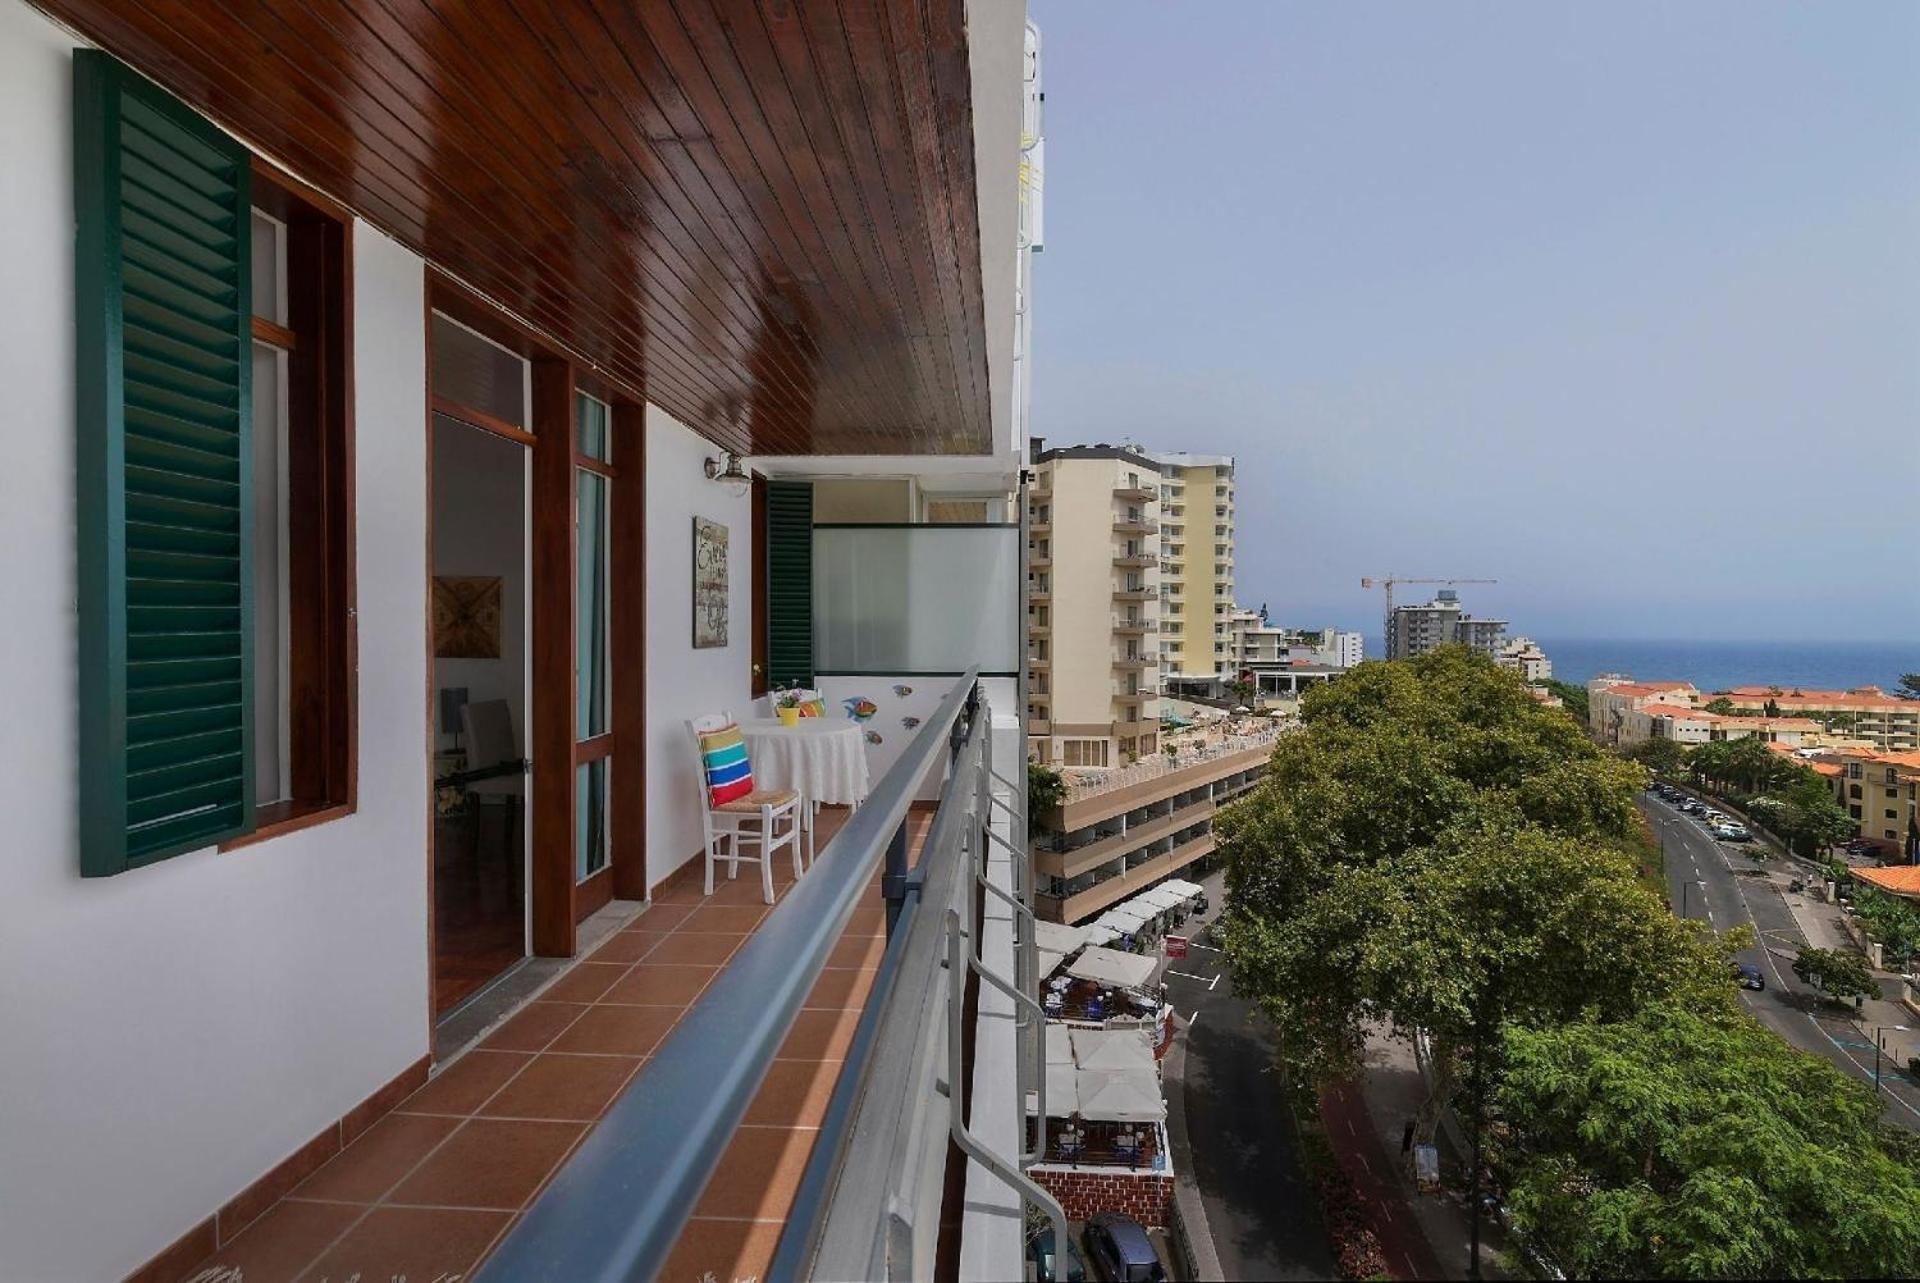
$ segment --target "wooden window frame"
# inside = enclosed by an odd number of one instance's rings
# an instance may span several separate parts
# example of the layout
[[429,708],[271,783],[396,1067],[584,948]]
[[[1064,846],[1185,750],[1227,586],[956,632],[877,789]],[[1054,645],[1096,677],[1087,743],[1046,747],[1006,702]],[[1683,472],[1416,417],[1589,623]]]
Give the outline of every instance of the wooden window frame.
[[[430,354],[433,313],[443,314],[531,362],[531,423],[524,429],[434,396],[428,374],[426,425],[430,443],[434,413],[441,413],[528,446],[532,476],[529,705],[532,730],[526,743],[532,766],[528,790],[532,855],[528,889],[532,902],[532,951],[536,956],[569,957],[575,952],[577,923],[615,897],[638,900],[646,898],[645,537],[645,395],[575,356],[439,270],[429,267],[425,319]],[[590,470],[620,482],[609,506],[610,730],[585,742],[576,740],[576,469]],[[611,791],[607,824],[608,864],[584,880],[575,881],[575,767],[580,763],[616,755],[615,773],[633,772],[633,781]],[[575,392],[586,392],[610,406],[608,459],[584,457],[575,444]],[[429,682],[427,724],[433,725],[433,693]]]
[[357,810],[358,723],[352,305],[352,218],[348,211],[256,157],[252,167],[253,205],[286,227],[287,324],[256,315],[251,322],[254,340],[287,353],[288,704],[290,799],[256,807],[253,829],[220,845],[222,851],[239,849],[352,814]]

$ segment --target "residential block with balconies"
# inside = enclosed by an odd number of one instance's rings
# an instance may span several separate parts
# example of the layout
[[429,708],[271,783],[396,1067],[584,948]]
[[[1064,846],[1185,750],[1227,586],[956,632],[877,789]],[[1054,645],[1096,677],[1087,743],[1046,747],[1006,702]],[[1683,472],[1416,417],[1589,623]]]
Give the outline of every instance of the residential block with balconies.
[[1028,671],[1029,751],[1037,760],[1081,767],[1117,767],[1157,751],[1161,552],[1160,467],[1132,447],[1101,445],[1048,448],[1036,438],[1030,452],[1036,476],[1028,491]]

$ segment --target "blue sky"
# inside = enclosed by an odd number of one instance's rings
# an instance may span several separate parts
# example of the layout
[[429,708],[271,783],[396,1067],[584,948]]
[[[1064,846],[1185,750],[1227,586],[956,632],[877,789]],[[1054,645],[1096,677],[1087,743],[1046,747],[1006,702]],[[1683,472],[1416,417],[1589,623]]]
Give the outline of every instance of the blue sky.
[[1378,599],[1357,581],[1384,573],[1498,578],[1497,588],[1462,589],[1470,608],[1543,636],[1907,639],[1920,633],[1920,5],[1401,3],[1148,3],[1134,0],[1032,0],[1045,42],[1047,243],[1036,267],[1034,432],[1055,442],[1105,441],[1237,454],[1240,468],[1239,597],[1287,622],[1378,628]]

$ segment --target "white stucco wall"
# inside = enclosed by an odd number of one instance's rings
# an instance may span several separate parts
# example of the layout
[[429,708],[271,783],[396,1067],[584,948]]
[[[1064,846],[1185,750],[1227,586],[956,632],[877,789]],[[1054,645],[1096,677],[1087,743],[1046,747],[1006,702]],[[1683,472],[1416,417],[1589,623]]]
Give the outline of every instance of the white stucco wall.
[[46,1282],[119,1278],[151,1256],[427,1051],[424,467],[422,269],[419,260],[363,227],[357,230],[355,303],[360,675],[360,811],[355,816],[226,855],[204,850],[111,878],[84,880],[77,873],[71,39],[21,3],[0,2],[0,244],[6,245],[9,306],[0,310],[0,369],[8,466],[0,472],[0,542],[7,560],[8,661],[0,666],[0,764],[6,832],[0,850],[0,1138],[0,1278]]
[[[751,689],[751,498],[706,480],[701,465],[720,450],[654,405],[646,413],[647,593],[647,658],[648,738],[646,768],[649,886],[660,881],[699,851],[702,839],[698,803],[698,769],[686,720],[722,710],[738,717],[753,717]],[[726,647],[695,650],[692,644],[692,519],[697,515],[729,527],[730,629]]]

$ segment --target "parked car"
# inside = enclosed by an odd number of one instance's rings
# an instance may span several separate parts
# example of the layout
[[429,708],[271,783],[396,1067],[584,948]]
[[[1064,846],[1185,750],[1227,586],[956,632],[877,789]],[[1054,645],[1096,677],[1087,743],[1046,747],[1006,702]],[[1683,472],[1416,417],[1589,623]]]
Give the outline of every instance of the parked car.
[[1737,843],[1745,843],[1754,841],[1752,834],[1744,825],[1730,823],[1723,826],[1722,836],[1725,840]]
[[1766,987],[1764,976],[1759,968],[1751,964],[1740,963],[1735,965],[1735,975],[1740,987],[1748,990],[1764,991]]
[[1167,1283],[1168,1275],[1143,1227],[1135,1220],[1121,1213],[1101,1212],[1090,1218],[1085,1226],[1084,1239],[1088,1254],[1103,1277],[1113,1283]]
[[1036,1279],[1041,1283],[1085,1283],[1088,1277],[1084,1260],[1077,1246],[1069,1239],[1067,1245],[1067,1271],[1065,1280],[1061,1280],[1054,1267],[1053,1230],[1049,1228],[1041,1231],[1029,1239],[1026,1252],[1028,1260],[1034,1264]]

